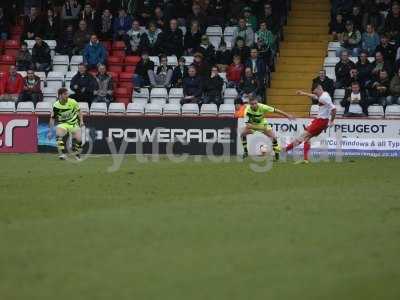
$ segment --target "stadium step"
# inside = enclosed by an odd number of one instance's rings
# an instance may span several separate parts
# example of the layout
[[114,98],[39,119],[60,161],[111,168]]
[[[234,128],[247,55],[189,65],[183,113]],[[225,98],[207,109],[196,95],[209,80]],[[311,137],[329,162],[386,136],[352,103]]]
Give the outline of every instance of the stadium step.
[[331,38],[328,32],[328,23],[330,15],[330,0],[299,0],[293,3],[292,10],[289,15],[288,21],[288,25],[284,27],[284,40],[281,44],[280,51],[277,61],[276,70],[272,77],[271,86],[267,91],[267,103],[285,111],[295,114],[297,116],[308,116],[311,102],[308,97],[300,96],[296,96],[296,91],[300,89],[308,92],[311,88],[312,80],[321,68],[327,52],[327,45]]

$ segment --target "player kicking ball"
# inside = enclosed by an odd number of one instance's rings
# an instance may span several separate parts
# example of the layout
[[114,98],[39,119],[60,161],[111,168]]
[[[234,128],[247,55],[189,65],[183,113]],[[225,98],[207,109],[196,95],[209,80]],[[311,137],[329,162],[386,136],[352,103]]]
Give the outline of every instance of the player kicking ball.
[[277,139],[276,135],[269,124],[267,119],[265,117],[265,113],[276,113],[286,117],[290,120],[294,120],[293,116],[273,107],[263,104],[259,103],[257,97],[251,96],[249,100],[249,104],[245,107],[244,115],[246,119],[246,126],[241,134],[242,142],[244,150],[243,158],[246,158],[248,155],[247,140],[247,136],[255,132],[261,132],[272,140],[273,151],[274,151],[276,160],[279,160],[279,155],[281,150],[279,145]]
[[66,160],[64,138],[68,134],[72,136],[72,149],[77,160],[80,160],[80,156],[82,145],[81,126],[84,126],[83,118],[78,103],[73,99],[69,98],[68,90],[65,88],[60,88],[58,91],[58,100],[54,103],[49,125],[48,139],[51,139],[52,135],[52,130],[56,121],[56,141],[60,160]]
[[295,163],[309,163],[309,152],[311,147],[310,142],[311,139],[319,135],[327,128],[333,125],[335,119],[336,113],[336,109],[329,94],[323,90],[322,85],[317,85],[313,90],[312,94],[301,91],[297,91],[297,95],[308,96],[318,101],[319,109],[318,115],[305,130],[300,137],[296,139],[290,144],[285,147],[284,150],[286,152],[291,150],[302,143],[304,143],[304,160]]

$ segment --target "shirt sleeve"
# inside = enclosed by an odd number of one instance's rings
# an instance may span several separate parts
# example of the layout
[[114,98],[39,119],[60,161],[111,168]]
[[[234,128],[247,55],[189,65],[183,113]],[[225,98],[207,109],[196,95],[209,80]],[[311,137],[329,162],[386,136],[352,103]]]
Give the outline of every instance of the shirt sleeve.
[[261,107],[262,112],[265,113],[270,113],[268,112],[272,113],[275,112],[275,108],[264,104],[262,104]]

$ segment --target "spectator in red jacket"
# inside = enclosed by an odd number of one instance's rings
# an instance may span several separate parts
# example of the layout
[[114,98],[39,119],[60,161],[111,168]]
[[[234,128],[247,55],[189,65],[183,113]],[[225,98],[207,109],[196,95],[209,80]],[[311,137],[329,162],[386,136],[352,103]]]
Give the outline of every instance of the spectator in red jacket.
[[19,96],[23,89],[24,84],[23,83],[23,78],[18,72],[17,74],[16,67],[14,66],[10,66],[9,72],[5,73],[2,78],[0,82],[0,101],[10,101],[17,102]]
[[39,77],[34,73],[33,69],[29,69],[27,72],[27,76],[23,79],[24,84],[22,93],[21,93],[19,98],[19,102],[23,102],[30,101],[36,104],[37,102],[42,101],[43,97],[43,95],[41,89],[41,81]]
[[238,54],[233,57],[233,63],[228,67],[227,72],[228,87],[237,88],[239,85],[241,81],[242,77],[244,73],[244,66],[241,62],[241,58]]

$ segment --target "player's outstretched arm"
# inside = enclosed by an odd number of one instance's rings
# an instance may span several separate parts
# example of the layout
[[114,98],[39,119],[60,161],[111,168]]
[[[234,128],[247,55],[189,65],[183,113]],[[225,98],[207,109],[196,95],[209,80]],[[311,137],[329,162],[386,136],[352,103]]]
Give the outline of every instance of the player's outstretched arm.
[[275,113],[279,114],[280,115],[284,116],[290,120],[295,120],[295,117],[290,114],[287,113],[281,110],[275,108]]
[[317,96],[313,94],[309,93],[308,93],[300,90],[295,93],[298,95],[303,96],[307,96],[312,98],[316,100],[318,100],[318,96]]

